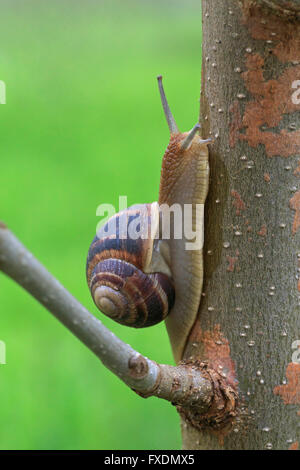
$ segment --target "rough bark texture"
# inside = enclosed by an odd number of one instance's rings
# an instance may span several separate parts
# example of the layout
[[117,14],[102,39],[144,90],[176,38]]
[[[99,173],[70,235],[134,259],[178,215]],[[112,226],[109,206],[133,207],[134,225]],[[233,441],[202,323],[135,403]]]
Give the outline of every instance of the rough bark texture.
[[[300,338],[299,298],[300,236],[300,103],[293,102],[293,83],[300,79],[300,23],[298,17],[300,1],[267,1],[207,0],[203,2],[203,61],[201,111],[203,137],[215,137],[210,153],[211,177],[205,217],[205,272],[203,293],[198,319],[190,336],[185,358],[207,361],[208,367],[219,372],[239,394],[238,414],[227,427],[220,429],[205,425],[200,431],[182,418],[183,447],[187,449],[297,449],[300,436],[300,364],[293,361],[292,343]],[[281,6],[292,14],[281,12]]]

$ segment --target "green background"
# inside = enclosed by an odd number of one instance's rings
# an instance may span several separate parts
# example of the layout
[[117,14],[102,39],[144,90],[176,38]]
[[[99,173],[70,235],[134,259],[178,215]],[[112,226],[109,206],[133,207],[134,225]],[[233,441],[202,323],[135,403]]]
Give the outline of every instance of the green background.
[[[196,123],[199,109],[201,26],[200,1],[127,1],[58,0],[20,1],[0,1],[0,79],[6,82],[8,104],[0,106],[0,217],[47,268],[86,306],[122,339],[147,356],[159,362],[173,363],[168,338],[163,324],[144,330],[135,330],[115,324],[101,315],[91,301],[85,278],[85,258],[99,220],[96,216],[96,207],[102,203],[118,204],[118,195],[127,195],[129,204],[157,201],[161,159],[169,137],[158,94],[156,76],[162,73],[168,99],[180,130],[188,130]],[[180,426],[176,410],[166,402],[152,398],[143,401],[100,364],[98,359],[38,303],[9,279],[0,274],[0,340],[5,341],[7,350],[7,365],[0,365],[0,449],[180,449]]]

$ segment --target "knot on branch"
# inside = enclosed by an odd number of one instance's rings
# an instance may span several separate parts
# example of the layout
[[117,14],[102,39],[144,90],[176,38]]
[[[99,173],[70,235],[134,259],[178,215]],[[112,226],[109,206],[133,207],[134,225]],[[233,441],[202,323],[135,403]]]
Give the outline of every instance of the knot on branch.
[[173,405],[195,410],[200,414],[207,411],[211,403],[213,393],[213,389],[211,381],[207,375],[203,376],[202,372],[197,365],[191,364],[180,364],[177,366],[173,366],[161,364],[157,364],[151,361],[155,366],[157,370],[156,380],[154,386],[150,388],[144,388],[134,389],[137,394],[144,398],[152,396],[168,400]]
[[129,358],[128,365],[129,375],[134,378],[141,379],[147,375],[149,369],[147,361],[142,355],[138,354],[135,355]]
[[[212,399],[209,407],[206,412],[201,413],[194,407],[177,406],[178,411],[184,420],[188,421],[191,425],[198,429],[223,430],[231,427],[235,417],[237,416],[238,408],[238,394],[234,387],[227,382],[226,378],[222,377],[220,373],[208,367],[207,363],[196,361],[199,369],[203,375],[205,377],[211,382],[213,391]],[[195,363],[193,360],[193,364],[195,367]]]

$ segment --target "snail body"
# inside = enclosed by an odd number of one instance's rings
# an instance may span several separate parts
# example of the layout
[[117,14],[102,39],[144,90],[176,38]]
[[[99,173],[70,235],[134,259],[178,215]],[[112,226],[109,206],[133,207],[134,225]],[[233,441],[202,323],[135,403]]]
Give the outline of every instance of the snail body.
[[[203,283],[203,209],[208,190],[209,170],[207,140],[202,140],[198,133],[200,127],[197,123],[190,132],[180,133],[168,105],[162,85],[162,78],[158,77],[159,88],[163,106],[170,132],[170,141],[163,157],[158,203],[135,205],[114,215],[98,232],[89,249],[86,270],[88,283],[94,302],[101,311],[120,323],[138,328],[153,325],[165,319],[175,360],[179,362],[183,355],[186,342],[197,315]],[[183,233],[181,238],[174,237],[175,221],[169,237],[165,240],[162,228],[162,221],[166,213],[174,205],[181,208],[183,214],[186,204],[192,208],[189,216],[193,231],[200,230],[202,235],[200,243],[192,249],[186,249],[190,239]]]
[[[170,206],[178,203],[182,208],[182,213],[186,204],[192,204],[192,226],[195,231],[197,217],[201,219],[201,224],[196,228],[202,232],[202,241],[197,249],[189,250],[185,248],[190,241],[184,236],[180,239],[170,238],[169,243],[171,265],[170,265],[175,291],[175,303],[172,310],[166,320],[166,324],[175,360],[179,362],[182,357],[187,339],[196,318],[199,307],[203,281],[203,259],[204,205],[208,190],[209,167],[207,146],[202,144],[199,136],[195,137],[190,148],[186,151],[180,150],[180,145],[187,134],[178,134],[171,137],[169,145],[164,156],[161,177],[159,196],[159,204],[166,204]],[[176,168],[176,175],[170,179],[168,168],[170,164]]]

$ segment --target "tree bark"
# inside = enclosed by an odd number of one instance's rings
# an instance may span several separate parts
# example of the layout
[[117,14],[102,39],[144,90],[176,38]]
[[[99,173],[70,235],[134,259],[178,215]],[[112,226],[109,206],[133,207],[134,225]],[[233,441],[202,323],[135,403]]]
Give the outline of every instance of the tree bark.
[[203,52],[201,108],[201,120],[204,138],[211,136],[215,139],[210,152],[210,187],[205,214],[204,285],[198,318],[191,333],[185,355],[185,359],[205,361],[210,369],[220,372],[239,395],[238,414],[227,423],[217,423],[212,416],[209,422],[198,428],[192,425],[189,417],[182,415],[183,448],[189,449],[297,449],[300,436],[300,370],[299,355],[295,354],[300,336],[299,304],[300,288],[299,274],[300,262],[300,189],[300,94],[296,92],[300,85],[300,44],[299,1],[267,1],[207,0],[203,3]]

